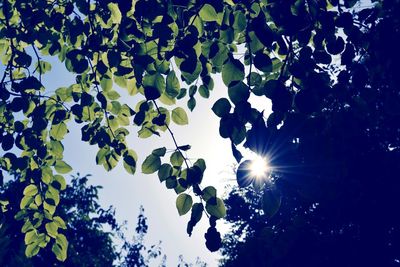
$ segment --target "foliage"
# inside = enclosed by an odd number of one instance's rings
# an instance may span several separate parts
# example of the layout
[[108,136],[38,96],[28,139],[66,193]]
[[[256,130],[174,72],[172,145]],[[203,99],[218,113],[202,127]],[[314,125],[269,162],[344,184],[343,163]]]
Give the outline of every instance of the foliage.
[[[44,248],[35,256],[31,258],[26,258],[24,251],[25,250],[24,235],[20,230],[22,226],[21,222],[14,223],[14,217],[20,208],[12,200],[17,197],[15,193],[24,189],[22,184],[17,180],[8,181],[0,194],[1,199],[6,198],[10,200],[11,205],[7,205],[7,211],[2,214],[0,228],[0,246],[1,250],[0,261],[0,266],[125,266],[129,267],[138,266],[147,266],[155,260],[161,260],[160,266],[165,266],[166,255],[161,255],[161,244],[145,247],[145,236],[148,230],[147,219],[144,214],[144,208],[140,208],[136,230],[136,234],[131,242],[124,234],[124,226],[116,223],[114,211],[111,207],[105,210],[98,204],[98,191],[102,186],[87,185],[89,175],[81,177],[79,175],[72,178],[71,183],[61,194],[62,200],[59,207],[59,212],[67,218],[65,222],[66,227],[64,234],[69,237],[69,243],[66,260],[62,263],[58,261],[49,248]],[[116,246],[115,241],[122,243],[122,246]]]
[[[60,260],[65,259],[67,247],[63,236],[58,234],[57,209],[60,192],[65,186],[63,175],[72,169],[63,159],[63,139],[68,132],[67,122],[81,124],[82,140],[100,148],[95,161],[107,170],[113,169],[121,158],[128,173],[135,174],[138,156],[124,141],[132,120],[142,139],[165,132],[171,134],[175,147],[168,160],[165,148],[155,149],[144,161],[141,167],[143,173],[157,173],[161,182],[178,194],[177,205],[179,214],[192,213],[187,229],[189,236],[204,211],[210,218],[210,227],[205,235],[207,247],[211,250],[219,249],[220,237],[215,227],[215,219],[225,216],[225,207],[216,194],[206,200],[207,194],[216,190],[204,190],[200,186],[206,166],[201,158],[191,166],[184,153],[191,146],[178,144],[169,124],[186,125],[189,118],[182,107],[176,106],[177,100],[186,98],[189,110],[195,109],[197,95],[207,98],[214,85],[211,74],[220,73],[228,92],[227,97],[216,102],[212,109],[220,119],[220,136],[231,140],[233,154],[239,163],[243,159],[238,147],[242,144],[256,153],[270,157],[275,185],[265,187],[263,195],[265,212],[273,219],[285,206],[295,210],[307,209],[317,202],[325,212],[319,218],[327,224],[335,220],[340,227],[359,226],[360,238],[378,224],[382,232],[370,239],[382,244],[382,237],[397,224],[389,211],[395,209],[398,195],[395,178],[388,173],[394,170],[399,144],[399,116],[398,75],[394,74],[400,54],[394,45],[398,40],[398,0],[374,1],[364,8],[364,1],[348,0],[294,0],[286,1],[210,0],[66,1],[34,1],[6,0],[1,3],[0,25],[2,61],[6,68],[0,85],[1,137],[2,147],[5,153],[0,160],[2,170],[19,172],[25,190],[20,195],[20,211],[17,217],[29,225],[27,255],[31,257],[49,244]],[[57,57],[76,78],[76,82],[51,92],[43,86],[42,76],[51,69],[46,56]],[[248,101],[251,94],[272,100],[272,112],[264,123],[264,113],[253,108]],[[125,94],[135,96],[129,104],[122,102],[120,88],[126,88]],[[252,177],[248,177],[256,188],[264,187]],[[377,213],[376,219],[369,219],[370,209]]]
[[[399,171],[399,89],[400,81],[395,67],[400,60],[400,53],[395,45],[400,39],[400,22],[397,16],[400,6],[398,1],[377,1],[369,7],[348,9],[349,1],[344,1],[345,7],[341,4],[334,10],[319,19],[323,28],[313,36],[314,44],[313,49],[304,47],[288,62],[289,76],[295,83],[288,86],[293,89],[291,100],[285,104],[285,111],[281,112],[283,97],[273,98],[279,84],[272,82],[266,87],[272,91],[273,112],[268,118],[265,126],[262,119],[247,132],[246,144],[251,149],[269,158],[272,174],[265,178],[265,186],[254,185],[255,190],[264,190],[261,195],[250,187],[233,191],[226,200],[228,209],[227,220],[233,224],[233,230],[226,238],[223,249],[225,266],[398,266],[400,257],[400,237],[399,218],[396,213],[399,201],[399,182],[395,174]],[[332,75],[321,64],[317,41],[326,42],[326,49],[331,54],[341,54]],[[243,183],[246,174],[241,166],[238,170],[238,181],[240,186],[247,186],[257,180],[248,176],[250,183]],[[344,30],[330,46],[329,33],[337,27]],[[340,41],[341,36],[346,36],[345,41]]]

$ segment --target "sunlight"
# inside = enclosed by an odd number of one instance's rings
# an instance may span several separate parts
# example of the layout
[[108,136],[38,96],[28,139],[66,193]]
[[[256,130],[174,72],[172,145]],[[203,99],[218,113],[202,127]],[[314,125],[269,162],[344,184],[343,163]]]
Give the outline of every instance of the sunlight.
[[268,176],[271,169],[271,168],[268,163],[268,160],[258,155],[254,155],[251,163],[249,167],[250,172],[253,177],[260,179],[266,178]]

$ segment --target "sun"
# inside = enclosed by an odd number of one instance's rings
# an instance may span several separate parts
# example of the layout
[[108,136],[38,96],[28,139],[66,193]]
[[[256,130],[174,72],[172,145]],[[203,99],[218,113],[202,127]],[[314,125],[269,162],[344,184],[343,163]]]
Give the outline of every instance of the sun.
[[271,168],[270,167],[267,159],[257,155],[251,161],[251,163],[249,167],[251,175],[257,178],[265,178],[269,173]]

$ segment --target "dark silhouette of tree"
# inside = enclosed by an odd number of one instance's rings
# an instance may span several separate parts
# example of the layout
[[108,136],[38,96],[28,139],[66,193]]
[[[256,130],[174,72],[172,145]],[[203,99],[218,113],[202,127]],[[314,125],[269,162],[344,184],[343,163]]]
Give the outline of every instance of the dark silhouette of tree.
[[[98,204],[98,192],[101,186],[87,185],[89,175],[83,176],[76,175],[72,178],[71,183],[62,193],[62,200],[58,211],[63,218],[69,218],[65,221],[66,229],[62,232],[69,237],[69,247],[67,261],[60,263],[49,248],[43,249],[36,256],[29,259],[24,254],[25,249],[24,234],[20,232],[23,223],[19,221],[15,222],[14,217],[19,210],[18,205],[7,205],[7,211],[3,213],[0,222],[0,266],[89,266],[125,266],[129,267],[140,266],[148,266],[150,261],[159,258],[160,262],[165,262],[166,255],[162,256],[160,245],[154,245],[147,248],[144,243],[148,227],[146,221],[143,208],[141,207],[136,230],[137,234],[132,241],[125,237],[123,230],[123,225],[116,223],[114,211],[111,207],[105,210]],[[0,192],[0,199],[9,199],[11,203],[17,203],[12,201],[24,188],[18,180],[8,181]],[[120,248],[115,242],[123,244]]]
[[[330,87],[323,80],[326,73],[308,70],[308,64],[300,62],[310,60],[306,53],[313,52],[304,46],[295,62],[302,63],[297,70],[295,64],[291,67],[294,78],[308,76],[306,85],[298,91],[285,112],[282,125],[276,126],[277,106],[281,104],[281,98],[272,98],[273,110],[265,125],[262,120],[249,131],[246,141],[249,148],[270,158],[271,173],[265,180],[263,195],[250,189],[232,191],[226,201],[228,209],[227,220],[233,224],[234,231],[228,235],[224,244],[224,266],[400,266],[400,217],[398,213],[400,197],[400,182],[398,174],[400,170],[400,99],[399,95],[400,82],[397,65],[400,59],[400,51],[396,47],[400,40],[399,1],[374,1],[370,8],[345,12],[338,5],[340,16],[334,20],[335,25],[343,28],[347,38],[340,60],[341,65],[334,76],[336,80]],[[243,185],[242,179],[246,178],[239,167],[238,176],[239,185]]]

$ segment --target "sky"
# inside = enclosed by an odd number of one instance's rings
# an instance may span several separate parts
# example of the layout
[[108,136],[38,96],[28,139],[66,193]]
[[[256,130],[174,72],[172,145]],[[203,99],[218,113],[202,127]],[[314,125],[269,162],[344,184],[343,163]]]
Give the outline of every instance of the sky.
[[[99,193],[99,200],[103,207],[114,206],[116,210],[116,218],[118,222],[127,221],[126,237],[133,237],[140,205],[143,205],[148,222],[149,228],[145,241],[147,245],[157,244],[161,240],[162,253],[167,255],[167,266],[177,266],[179,255],[183,255],[186,262],[194,263],[198,256],[210,266],[217,266],[220,254],[209,252],[205,245],[204,234],[207,230],[208,222],[205,216],[195,228],[191,237],[186,234],[186,224],[190,218],[190,213],[180,217],[175,206],[175,202],[177,195],[173,190],[168,190],[165,185],[160,183],[156,173],[150,175],[142,174],[140,166],[145,157],[150,154],[153,149],[164,146],[171,151],[175,148],[171,136],[166,132],[159,136],[153,136],[147,139],[137,138],[137,127],[128,127],[130,134],[127,138],[128,146],[135,150],[139,156],[136,174],[132,176],[125,171],[121,161],[116,168],[109,172],[105,171],[103,167],[95,164],[95,157],[98,150],[97,145],[91,146],[87,143],[81,141],[80,126],[72,121],[69,125],[69,132],[64,141],[64,160],[73,167],[72,175],[78,172],[82,175],[91,174],[90,184],[103,186]],[[233,166],[235,161],[231,153],[230,141],[219,136],[219,119],[211,110],[212,105],[221,97],[227,97],[227,89],[219,76],[214,76],[215,85],[209,99],[203,99],[200,95],[196,95],[197,105],[192,113],[186,107],[187,98],[178,101],[177,105],[185,108],[189,117],[189,125],[181,126],[171,123],[170,127],[179,145],[191,144],[191,148],[186,155],[194,162],[197,158],[205,159],[207,167],[203,181],[203,187],[211,185],[217,188],[217,193],[220,198],[226,194],[226,186],[236,184]],[[42,77],[48,93],[60,87],[70,85],[74,80],[73,74],[67,72],[62,64],[58,63],[54,60],[49,60],[52,64],[52,72]],[[270,110],[270,102],[264,97],[252,96],[251,102],[253,106],[260,110]],[[123,89],[115,88],[121,93],[123,101],[134,108],[138,98],[130,97],[123,93]],[[220,222],[217,227],[221,232],[230,231],[228,227]],[[159,261],[151,263],[151,266],[158,266]]]

